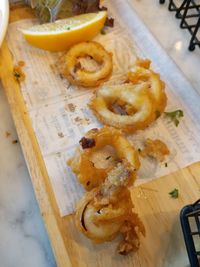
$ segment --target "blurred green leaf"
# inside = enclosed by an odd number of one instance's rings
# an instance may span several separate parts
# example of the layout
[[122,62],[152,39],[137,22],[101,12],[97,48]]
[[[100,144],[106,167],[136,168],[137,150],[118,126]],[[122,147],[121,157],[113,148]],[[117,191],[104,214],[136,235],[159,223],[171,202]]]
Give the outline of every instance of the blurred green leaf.
[[175,126],[177,127],[179,125],[180,121],[181,118],[184,117],[184,114],[182,110],[174,110],[176,111],[168,112],[164,112],[165,116],[168,116],[166,117],[170,118],[171,121],[174,122]]
[[72,14],[72,0],[26,0],[26,4],[28,4],[31,8],[35,9],[37,17],[38,17],[41,23],[52,22],[56,20],[57,19],[65,18],[71,16]]
[[177,190],[176,188],[170,192],[169,193],[170,196],[175,199],[178,198],[179,194],[178,188]]

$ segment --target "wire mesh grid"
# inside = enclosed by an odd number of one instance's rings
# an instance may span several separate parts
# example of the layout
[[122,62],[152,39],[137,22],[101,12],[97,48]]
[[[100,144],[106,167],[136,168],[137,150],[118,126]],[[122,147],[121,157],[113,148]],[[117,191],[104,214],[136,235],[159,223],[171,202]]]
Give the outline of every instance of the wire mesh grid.
[[[200,34],[199,30],[200,26],[200,5],[199,0],[181,0],[183,1],[177,0],[169,0],[169,3],[168,7],[169,11],[171,11],[175,12],[176,19],[180,19],[180,28],[188,30],[192,36],[190,40],[189,47],[187,48],[191,51],[195,50],[195,46],[196,46],[200,47]],[[160,0],[161,4],[165,3],[165,0]]]
[[200,267],[200,198],[199,200],[194,203],[195,204],[185,206],[181,211],[180,214],[180,219],[185,243],[187,252],[191,267]]

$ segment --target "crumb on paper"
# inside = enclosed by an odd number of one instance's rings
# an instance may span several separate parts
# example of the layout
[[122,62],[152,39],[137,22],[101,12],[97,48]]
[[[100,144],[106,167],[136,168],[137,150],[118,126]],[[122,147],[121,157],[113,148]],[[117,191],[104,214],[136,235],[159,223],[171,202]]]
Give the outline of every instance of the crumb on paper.
[[61,132],[59,132],[58,135],[61,139],[62,138],[64,137],[64,134]]
[[72,103],[70,103],[66,105],[66,108],[71,112],[75,112],[76,108],[76,106]]
[[18,142],[18,140],[16,139],[14,140],[12,140],[12,144],[17,144]]
[[80,118],[78,115],[74,120],[76,123],[84,125],[89,125],[90,121],[88,118]]
[[61,152],[56,152],[56,155],[59,157],[61,157]]
[[5,135],[7,138],[12,134],[10,132],[6,131],[5,134]]
[[170,154],[170,152],[168,148],[165,143],[158,139],[154,140],[152,140],[148,138],[145,142],[145,148],[140,151],[138,150],[139,151],[141,156],[144,157],[148,156],[156,159],[161,162],[166,158],[164,157]]
[[25,66],[25,62],[23,61],[18,61],[18,66],[22,67]]

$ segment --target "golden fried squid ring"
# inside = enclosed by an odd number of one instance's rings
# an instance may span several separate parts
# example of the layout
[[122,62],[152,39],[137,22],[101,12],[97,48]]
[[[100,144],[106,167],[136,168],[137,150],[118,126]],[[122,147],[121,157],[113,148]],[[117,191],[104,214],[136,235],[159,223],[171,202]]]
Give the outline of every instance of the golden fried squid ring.
[[82,146],[82,151],[78,151],[73,158],[72,158],[67,162],[77,176],[80,183],[84,186],[86,190],[90,190],[100,185],[105,179],[110,168],[97,168],[91,160],[91,157],[94,153],[108,145],[114,148],[117,157],[117,161],[121,161],[126,162],[129,166],[129,170],[131,173],[132,180],[135,180],[136,176],[136,172],[140,165],[138,154],[138,151],[122,136],[121,131],[115,129],[111,127],[106,127],[99,129],[92,129],[82,138],[80,142]]
[[96,92],[96,96],[90,101],[89,106],[93,111],[97,118],[103,123],[110,126],[121,129],[127,132],[133,132],[137,130],[146,128],[148,125],[156,119],[155,104],[153,99],[150,93],[147,88],[147,84],[136,84],[138,85],[128,84],[118,85],[102,87]]
[[[93,190],[87,193],[86,194],[81,200],[78,204],[76,211],[76,225],[81,232],[91,239],[98,243],[108,241],[110,241],[115,238],[115,237],[119,231],[123,223],[121,220],[117,221],[118,216],[114,216],[114,220],[112,215],[115,211],[111,208],[106,207],[102,206],[101,208],[99,207],[95,207],[94,204],[94,199],[98,193],[100,189],[94,188]],[[104,222],[101,218],[101,217],[105,217],[103,209],[107,209],[108,218]],[[108,219],[110,216],[111,220],[109,221]],[[98,222],[98,218],[100,222],[99,224]],[[103,211],[103,215],[101,214]],[[121,215],[120,213],[120,217],[121,219]]]
[[131,199],[130,193],[126,186],[132,178],[126,164],[118,163],[118,165],[109,172],[104,183],[103,183],[98,187],[87,193],[85,195],[79,203],[77,207],[75,218],[76,225],[81,232],[96,243],[102,243],[100,242],[110,241],[115,238],[117,234],[121,232],[125,239],[118,245],[118,252],[122,254],[126,254],[133,250],[139,249],[139,237],[136,228],[145,236],[145,229],[137,214],[133,213],[133,205]]
[[136,61],[136,64],[131,70],[128,74],[128,81],[132,82],[133,84],[137,84],[143,82],[147,83],[150,91],[155,101],[156,109],[157,112],[162,113],[165,109],[167,102],[167,97],[164,90],[165,86],[164,82],[162,81],[161,80],[159,74],[155,73],[150,68],[149,70],[151,61],[147,60],[141,60],[141,59]]
[[[94,87],[98,86],[103,82],[107,80],[111,74],[113,65],[112,62],[112,54],[106,51],[102,45],[96,42],[92,41],[83,42],[73,46],[60,61],[64,64],[62,72],[65,77],[73,84],[82,86],[87,87]],[[79,60],[80,58],[84,58],[89,57],[95,61],[99,64],[99,69],[94,71],[90,71],[84,68],[81,64]]]

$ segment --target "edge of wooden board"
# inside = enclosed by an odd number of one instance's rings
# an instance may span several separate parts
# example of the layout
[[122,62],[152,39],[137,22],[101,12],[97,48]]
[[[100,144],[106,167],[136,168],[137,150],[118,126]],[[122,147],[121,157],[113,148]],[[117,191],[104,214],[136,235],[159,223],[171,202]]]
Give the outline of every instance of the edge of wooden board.
[[0,69],[1,77],[3,77],[2,82],[12,113],[13,118],[15,123],[22,148],[32,180],[42,216],[44,219],[46,226],[57,262],[59,267],[72,266],[67,252],[64,238],[61,234],[63,224],[60,220],[66,219],[60,217],[58,209],[48,175],[36,137],[34,133],[24,100],[23,100],[19,83],[15,81],[13,74],[13,67],[12,56],[5,41],[4,42],[0,51]]
[[[68,218],[61,218],[59,212],[56,201],[45,165],[31,122],[21,91],[20,84],[15,81],[13,74],[13,58],[5,39],[0,50],[0,78],[2,78],[2,83],[11,109],[12,115],[17,131],[22,149],[30,175],[43,220],[45,224],[57,264],[60,267],[72,267],[71,261],[66,248],[66,243],[65,236],[62,235],[63,220]],[[24,18],[34,18],[34,12],[28,7],[21,3],[10,6],[10,16],[9,21],[10,23]]]

